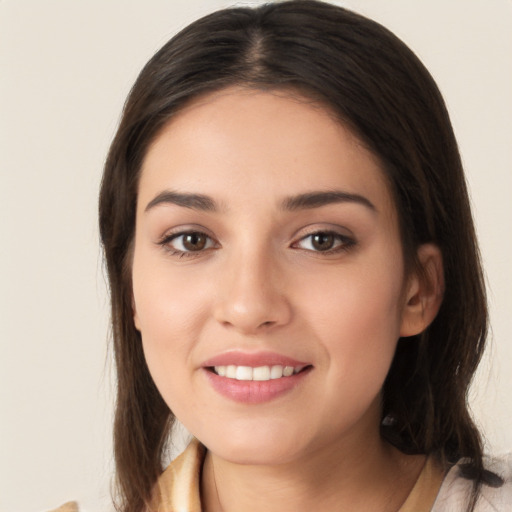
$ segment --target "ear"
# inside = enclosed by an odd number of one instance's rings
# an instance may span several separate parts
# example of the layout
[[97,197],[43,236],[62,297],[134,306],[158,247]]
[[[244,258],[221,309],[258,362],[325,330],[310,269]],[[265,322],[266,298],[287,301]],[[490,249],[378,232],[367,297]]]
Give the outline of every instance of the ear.
[[400,333],[401,337],[413,336],[424,331],[436,317],[442,302],[444,293],[444,276],[442,256],[440,249],[435,244],[424,244],[418,248],[417,259],[420,267],[415,270],[409,279],[404,300]]

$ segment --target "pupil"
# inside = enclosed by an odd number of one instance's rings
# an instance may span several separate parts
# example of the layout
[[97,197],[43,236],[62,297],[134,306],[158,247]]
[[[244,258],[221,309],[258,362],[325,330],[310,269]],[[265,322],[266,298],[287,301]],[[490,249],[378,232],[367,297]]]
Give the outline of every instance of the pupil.
[[312,242],[315,249],[324,251],[332,248],[334,244],[334,235],[327,233],[318,233],[313,236]]
[[190,233],[185,236],[183,242],[184,247],[188,250],[192,251],[196,251],[200,250],[204,248],[206,244],[206,236],[199,233]]

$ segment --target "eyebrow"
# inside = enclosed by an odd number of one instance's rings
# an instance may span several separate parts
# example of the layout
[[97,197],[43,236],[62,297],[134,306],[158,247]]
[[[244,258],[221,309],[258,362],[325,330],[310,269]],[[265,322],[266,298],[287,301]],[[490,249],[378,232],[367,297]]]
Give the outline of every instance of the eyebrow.
[[317,208],[331,204],[342,203],[354,203],[359,204],[368,208],[374,212],[378,211],[377,210],[373,203],[365,197],[358,194],[354,194],[342,191],[320,191],[316,192],[311,192],[289,197],[284,200],[282,204],[282,208],[288,211],[292,211]]
[[153,199],[149,202],[145,209],[145,213],[158,205],[165,204],[170,204],[202,211],[214,212],[218,210],[216,203],[213,199],[208,196],[202,194],[188,193],[184,193],[166,190],[160,193]]
[[[362,205],[375,212],[378,211],[372,202],[365,197],[360,195],[341,191],[315,191],[291,196],[284,199],[281,204],[281,208],[286,211],[293,211],[317,208],[331,204],[342,203],[354,203]],[[145,212],[161,204],[171,204],[201,211],[214,212],[218,211],[218,206],[214,199],[206,195],[193,193],[188,193],[165,190],[152,199],[145,208]]]

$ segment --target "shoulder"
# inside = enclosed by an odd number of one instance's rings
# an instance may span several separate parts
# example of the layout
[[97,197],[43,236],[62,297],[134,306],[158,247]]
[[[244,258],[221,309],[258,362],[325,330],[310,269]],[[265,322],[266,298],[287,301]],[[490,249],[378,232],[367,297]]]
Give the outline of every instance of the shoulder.
[[[481,488],[480,496],[474,512],[510,512],[512,508],[512,453],[503,456],[485,457],[484,462],[486,469],[491,473],[499,477],[489,478],[488,483],[484,483]],[[433,508],[431,512],[463,511],[468,503],[468,498],[471,494],[472,486],[472,481],[463,476],[461,469],[464,460],[450,468],[443,482]]]
[[[498,481],[492,485],[483,484],[480,499],[482,512],[487,512],[487,510],[494,512],[510,511],[512,508],[512,452],[506,455],[494,457],[487,457],[485,460],[485,465],[488,470],[502,479],[501,486]],[[477,511],[481,510],[477,506]]]
[[[153,490],[151,505],[151,510],[171,510],[193,512],[201,512],[200,493],[200,475],[206,451],[205,447],[194,438],[186,448],[167,468],[160,476]],[[46,512],[86,512],[79,507],[77,502],[68,502],[57,508]]]
[[54,509],[48,512],[80,512],[79,508],[78,503],[73,501],[74,502],[68,502],[62,505],[56,509]]
[[206,451],[204,447],[195,439],[193,439],[183,453],[175,459],[163,473],[160,477],[155,487],[153,494],[152,507],[156,510],[181,510],[189,512],[201,512],[200,493],[200,476]]

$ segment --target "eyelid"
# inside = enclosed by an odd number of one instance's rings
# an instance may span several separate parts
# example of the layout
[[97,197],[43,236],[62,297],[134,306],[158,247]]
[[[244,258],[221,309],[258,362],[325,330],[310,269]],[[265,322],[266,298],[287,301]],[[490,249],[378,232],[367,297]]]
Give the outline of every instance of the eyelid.
[[[306,232],[298,233],[294,238],[295,241],[290,245],[293,248],[310,252],[321,255],[327,255],[349,250],[349,249],[358,244],[355,237],[348,229],[335,226],[323,227],[316,225],[306,228]],[[338,243],[332,248],[324,251],[299,247],[299,243],[317,234],[323,234],[332,235],[338,239]]]
[[331,233],[338,236],[345,238],[350,238],[355,240],[356,238],[355,234],[349,229],[347,227],[335,224],[319,222],[302,227],[295,232],[292,238],[297,241],[308,236],[313,235],[317,233]]
[[[331,225],[323,226],[315,225],[307,226],[298,231],[293,238],[294,240],[290,245],[291,248],[305,251],[322,255],[327,255],[349,250],[358,243],[351,231],[344,227]],[[209,229],[199,225],[186,225],[175,227],[165,232],[155,243],[174,256],[197,257],[211,250],[220,248],[220,244],[214,235],[212,235]],[[192,250],[183,250],[175,248],[170,245],[173,240],[189,234],[199,234],[208,238],[207,246],[196,251]],[[337,238],[337,242],[332,249],[321,250],[299,247],[300,243],[316,234],[325,234],[332,235]]]
[[[218,248],[220,245],[214,236],[207,229],[202,226],[194,225],[187,225],[185,226],[179,226],[167,231],[158,239],[156,243],[173,256],[188,257],[198,256],[212,249]],[[198,234],[207,237],[212,244],[200,250],[194,251],[177,249],[171,246],[170,243],[178,238],[189,234]]]
[[205,237],[207,239],[205,247],[197,250],[198,251],[183,249],[175,249],[184,252],[200,252],[207,249],[211,248],[214,242],[211,237],[204,233],[194,231],[194,232],[179,233],[170,237],[167,243],[170,243],[190,235],[197,235]]

